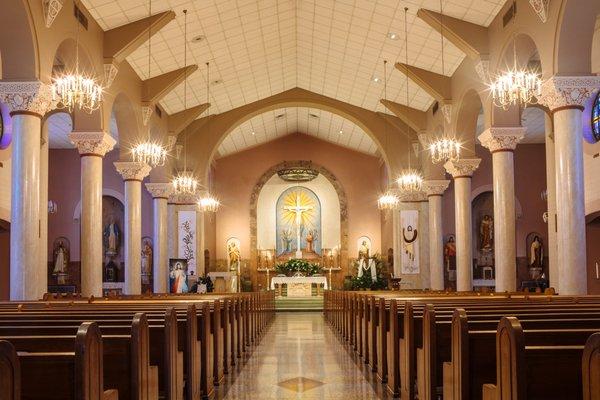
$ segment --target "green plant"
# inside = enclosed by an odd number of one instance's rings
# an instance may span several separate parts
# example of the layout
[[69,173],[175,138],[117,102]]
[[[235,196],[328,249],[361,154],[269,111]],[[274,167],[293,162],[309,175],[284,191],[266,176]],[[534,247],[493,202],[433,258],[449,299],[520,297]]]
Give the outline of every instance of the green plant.
[[380,255],[375,253],[371,258],[375,261],[375,266],[377,274],[377,281],[372,280],[370,271],[365,271],[362,277],[358,277],[358,272],[359,260],[354,260],[353,265],[354,271],[356,271],[356,276],[351,277],[350,282],[351,290],[369,289],[374,290],[382,290],[388,287],[387,277],[385,271],[386,267]]
[[312,276],[321,272],[321,268],[319,264],[314,264],[302,259],[291,259],[283,263],[277,264],[275,269],[276,273],[285,275],[289,276],[299,272],[306,276]]

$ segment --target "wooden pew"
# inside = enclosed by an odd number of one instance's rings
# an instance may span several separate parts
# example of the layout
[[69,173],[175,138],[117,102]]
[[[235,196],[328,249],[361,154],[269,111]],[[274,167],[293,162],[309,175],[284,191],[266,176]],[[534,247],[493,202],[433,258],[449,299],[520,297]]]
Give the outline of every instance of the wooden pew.
[[584,350],[582,360],[582,375],[583,397],[584,400],[600,400],[600,334],[595,332],[587,341]]

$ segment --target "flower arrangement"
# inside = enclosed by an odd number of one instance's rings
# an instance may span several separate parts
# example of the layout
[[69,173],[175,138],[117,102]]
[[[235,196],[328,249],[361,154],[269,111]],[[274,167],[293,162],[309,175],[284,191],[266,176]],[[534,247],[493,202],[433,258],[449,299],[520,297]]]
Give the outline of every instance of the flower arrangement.
[[275,270],[277,274],[282,274],[287,276],[291,276],[299,272],[300,273],[305,276],[312,276],[321,273],[321,266],[317,264],[314,264],[302,259],[290,259],[284,263],[280,263],[276,265]]
[[369,272],[364,273],[362,277],[358,277],[358,272],[359,260],[354,260],[353,264],[353,268],[356,272],[355,276],[351,277],[350,282],[351,290],[382,290],[388,288],[388,283],[385,271],[386,267],[383,260],[379,254],[374,254],[371,258],[375,261],[375,265],[377,274],[377,280],[373,281]]

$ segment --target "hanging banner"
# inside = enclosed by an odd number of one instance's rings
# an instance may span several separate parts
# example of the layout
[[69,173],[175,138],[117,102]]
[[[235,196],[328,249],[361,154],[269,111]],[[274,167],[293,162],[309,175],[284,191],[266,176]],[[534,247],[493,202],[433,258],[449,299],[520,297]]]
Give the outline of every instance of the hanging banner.
[[178,211],[178,257],[187,260],[187,273],[190,275],[196,275],[197,257],[196,223],[196,211]]
[[420,232],[418,224],[419,218],[419,212],[415,210],[404,210],[400,211],[401,227],[401,274],[420,274],[419,244],[420,238]]

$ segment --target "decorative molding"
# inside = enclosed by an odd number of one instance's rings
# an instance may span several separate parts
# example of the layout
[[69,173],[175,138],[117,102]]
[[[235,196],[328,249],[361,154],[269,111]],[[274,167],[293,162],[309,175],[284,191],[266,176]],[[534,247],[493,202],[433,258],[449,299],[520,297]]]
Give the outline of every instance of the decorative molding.
[[452,104],[448,103],[440,105],[440,109],[447,123],[450,124],[452,121]]
[[[169,153],[170,152],[175,148],[175,146],[177,139],[177,135],[168,135],[167,138],[166,149]],[[178,157],[180,155],[177,155],[177,159]]]
[[145,186],[148,191],[152,196],[154,198],[166,198],[168,199],[171,195],[173,191],[173,185],[170,183],[146,183]]
[[171,204],[188,205],[197,204],[198,200],[198,196],[199,197],[197,193],[191,194],[186,194],[188,193],[182,194],[172,193],[169,197],[168,203]]
[[25,111],[37,114],[43,116],[56,104],[52,99],[52,92],[50,86],[39,81],[25,81],[23,82],[0,82],[0,101],[7,105],[11,113],[21,111]]
[[418,133],[417,136],[419,142],[422,148],[426,150],[427,149],[429,148],[429,134],[425,131]]
[[109,88],[112,84],[118,72],[118,66],[113,62],[109,62],[111,63],[105,63],[104,66],[104,82],[105,88]]
[[176,145],[175,148],[175,157],[176,159],[180,159],[181,153],[183,149],[183,145]]
[[471,159],[461,159],[453,161],[452,160],[445,162],[444,167],[447,172],[455,178],[460,177],[471,177],[473,173],[478,167],[482,159],[476,158]]
[[485,130],[478,138],[482,146],[488,148],[492,152],[507,150],[513,151],[519,142],[524,138],[526,131],[526,127],[492,127]]
[[425,193],[429,196],[436,195],[442,195],[448,187],[450,182],[449,180],[425,180],[423,183],[423,189]]
[[552,111],[558,108],[570,106],[584,107],[586,101],[594,92],[600,88],[600,76],[554,76],[542,84],[542,94],[538,101],[540,104],[544,105]]
[[145,126],[148,126],[147,125],[152,114],[153,114],[154,108],[151,104],[141,105],[142,118],[143,124]]
[[549,0],[529,0],[529,2],[531,6],[543,23],[546,23],[548,18]]
[[61,10],[62,9],[64,0],[43,0],[43,7],[45,23],[46,28],[50,28],[52,25],[55,19]]
[[112,150],[116,143],[116,140],[110,135],[102,131],[96,132],[80,132],[72,132],[68,135],[71,143],[77,147],[80,155],[96,155],[102,157],[108,152]]
[[423,202],[427,201],[427,195],[424,191],[421,191],[417,192],[400,192],[398,195],[399,200],[404,203],[409,202]]
[[481,81],[485,82],[489,82],[490,80],[490,75],[489,71],[490,67],[490,63],[489,58],[481,56],[475,63],[475,69]]
[[144,179],[150,172],[151,168],[148,164],[140,162],[124,161],[119,162],[114,162],[114,165],[117,171],[122,176],[124,180],[136,180],[140,181]]
[[412,148],[416,157],[419,158],[420,154],[421,147],[419,141],[414,141],[410,144],[412,144]]

